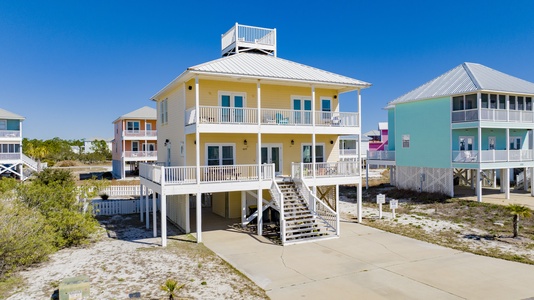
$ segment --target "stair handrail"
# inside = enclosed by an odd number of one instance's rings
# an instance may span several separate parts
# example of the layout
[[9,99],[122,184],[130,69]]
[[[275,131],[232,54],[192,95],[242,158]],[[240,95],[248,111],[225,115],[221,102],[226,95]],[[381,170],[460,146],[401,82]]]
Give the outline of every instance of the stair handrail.
[[[335,231],[336,235],[339,235],[337,217],[337,213],[332,208],[317,197],[312,193],[310,189],[303,180],[299,179],[295,179],[294,181],[303,197],[308,202],[310,211],[322,220],[330,227]],[[328,213],[332,214],[334,216],[328,216]]]
[[36,171],[38,171],[39,167],[39,163],[29,157],[23,153],[21,153],[21,157],[24,163]]
[[286,223],[284,215],[284,196],[275,180],[273,179],[271,187],[271,194],[273,197],[273,199],[278,206],[280,210],[279,209],[280,221],[280,236],[282,244],[283,245],[285,244],[286,240]]

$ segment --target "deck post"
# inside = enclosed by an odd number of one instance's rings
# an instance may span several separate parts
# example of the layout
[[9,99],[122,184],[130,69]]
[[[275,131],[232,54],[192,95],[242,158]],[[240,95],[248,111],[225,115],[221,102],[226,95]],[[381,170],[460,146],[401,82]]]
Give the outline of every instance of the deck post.
[[157,237],[157,193],[154,191],[152,195],[152,201],[153,219],[153,237]]
[[510,170],[511,169],[508,168],[504,169],[504,175],[501,179],[502,182],[504,179],[505,184],[505,188],[504,193],[506,199],[510,199]]
[[167,244],[167,223],[166,208],[167,210],[166,203],[166,195],[162,190],[162,194],[160,195],[161,205],[161,246],[166,248]]
[[[262,228],[263,224],[262,219],[263,221],[263,212],[262,203],[263,205],[262,198],[263,200],[262,194],[262,190],[261,186],[262,182],[261,165],[261,149],[262,145],[261,124],[260,119],[261,97],[261,88],[259,80],[257,83],[257,103],[258,125],[258,131],[257,135],[258,143],[257,150],[258,174],[258,179],[257,202],[257,233],[260,237],[263,232]],[[244,215],[246,218],[246,208],[244,206]],[[275,171],[273,167],[273,178],[275,175]],[[245,205],[246,206],[246,198],[244,199]]]
[[244,227],[244,225],[246,218],[246,193],[245,191],[241,191],[241,226]]
[[524,191],[528,191],[529,187],[529,181],[527,180],[528,168],[524,168],[524,173],[523,171],[524,176],[523,177]]
[[201,200],[202,194],[201,192],[197,192],[196,197],[196,225],[197,239],[197,243],[201,243],[202,241],[202,221],[201,223],[202,215],[202,205]]
[[144,207],[143,196],[144,198],[143,190],[143,186],[144,185],[140,184],[140,195],[139,199],[140,209],[140,222],[143,222],[144,220],[144,213],[143,209]]
[[316,168],[317,170],[316,163],[316,136],[315,132],[316,120],[316,106],[315,102],[316,102],[315,86],[313,84],[311,87],[312,109],[313,112],[312,117],[312,147],[311,151],[312,161],[313,184],[313,189],[312,191],[315,196],[316,194],[317,189],[316,178]]
[[340,235],[340,211],[341,211],[339,207],[339,184],[336,184],[335,197],[336,205],[335,203],[336,211],[336,233],[339,237]]
[[477,170],[476,179],[477,177],[476,188],[477,202],[482,202],[482,179],[481,172],[482,172],[480,168]]
[[144,195],[145,207],[146,207],[145,214],[146,229],[149,229],[150,227],[150,223],[149,206],[149,202],[148,198],[150,190],[148,188],[147,191],[146,195]]
[[534,167],[531,167],[530,170],[531,175],[530,184],[531,192],[531,196],[534,196]]
[[[360,180],[358,184],[357,191],[357,199],[358,223],[362,223],[362,214],[363,216],[362,207],[362,191],[361,170],[361,161],[362,163],[361,156],[361,98],[360,89],[357,90],[358,111],[359,115],[358,116],[358,123],[360,131],[359,138],[359,144],[360,150],[357,152],[359,153],[358,158],[358,164],[360,172],[359,171],[360,176]],[[368,157],[367,160],[369,159]]]
[[497,186],[496,180],[497,170],[493,169],[495,170],[492,170],[492,177],[493,183],[492,181],[493,185],[493,188],[496,188]]

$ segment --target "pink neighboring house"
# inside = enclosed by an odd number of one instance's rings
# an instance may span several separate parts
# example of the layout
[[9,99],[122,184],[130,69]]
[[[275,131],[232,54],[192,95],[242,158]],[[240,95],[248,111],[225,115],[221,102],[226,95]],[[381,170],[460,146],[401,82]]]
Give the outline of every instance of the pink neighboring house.
[[369,151],[384,151],[388,149],[388,123],[386,122],[379,122],[378,125],[378,130],[372,130],[364,134],[369,138]]

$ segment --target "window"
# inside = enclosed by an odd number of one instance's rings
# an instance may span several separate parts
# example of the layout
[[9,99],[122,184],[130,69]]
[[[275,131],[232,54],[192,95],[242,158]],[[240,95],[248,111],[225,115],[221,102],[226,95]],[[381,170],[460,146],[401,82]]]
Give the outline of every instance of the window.
[[456,96],[458,97],[453,97],[453,111],[464,110],[464,101],[463,96]]
[[161,124],[166,124],[168,121],[168,98],[167,98],[160,102],[160,120]]
[[516,97],[514,96],[509,96],[509,109],[512,110],[516,110]]
[[143,151],[155,151],[155,145],[154,143],[150,143],[146,144],[147,143],[143,143]]
[[[312,163],[312,158],[314,154],[312,150],[312,145],[310,144],[304,144],[302,147],[302,162],[307,163]],[[323,144],[317,145],[316,143],[315,152],[315,159],[317,163],[326,161],[325,160],[324,155],[324,146]]]
[[468,109],[476,109],[477,107],[477,95],[475,94],[465,95],[465,108]]
[[473,146],[474,138],[473,136],[460,136],[459,139],[459,150],[462,151],[471,151],[473,150]]
[[234,145],[207,145],[207,166],[218,165],[234,165]]
[[145,130],[148,131],[152,131],[152,124],[147,122],[145,125]]
[[127,121],[127,131],[130,132],[139,132],[140,128],[140,124],[139,121]]
[[497,95],[493,94],[491,94],[490,97],[490,108],[493,109],[497,109]]
[[502,109],[506,109],[506,96],[504,95],[499,95],[499,107],[497,108]]
[[132,150],[130,150],[135,152],[139,151],[139,142],[137,141],[132,141]]
[[[245,107],[245,93],[225,92],[219,92],[219,96],[220,106],[223,107],[221,113],[220,117],[222,122],[239,123],[244,122],[244,112],[243,108]],[[215,116],[209,115],[203,117],[212,118]]]
[[517,109],[520,110],[524,110],[524,97],[517,97]]
[[20,151],[20,145],[18,144],[1,144],[0,147],[0,153],[19,153]]
[[526,109],[527,111],[531,111],[532,109],[532,99],[533,98],[529,97],[524,98],[526,99]]
[[326,120],[330,120],[332,115],[331,112],[332,111],[331,104],[331,100],[329,99],[321,99],[321,111],[323,112],[322,117],[322,118]]
[[402,138],[402,147],[405,148],[409,148],[410,146],[410,135],[403,135]]
[[7,120],[0,120],[0,130],[6,130],[7,128]]
[[496,137],[489,137],[488,140],[488,146],[489,150],[495,150]]
[[484,108],[489,108],[488,95],[489,94],[481,94],[481,107]]
[[512,150],[517,150],[521,149],[521,137],[509,137],[509,149]]

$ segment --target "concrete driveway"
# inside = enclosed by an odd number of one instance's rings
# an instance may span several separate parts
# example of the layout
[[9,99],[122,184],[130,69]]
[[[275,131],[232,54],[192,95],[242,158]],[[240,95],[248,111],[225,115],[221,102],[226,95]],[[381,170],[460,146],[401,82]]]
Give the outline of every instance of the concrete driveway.
[[273,245],[264,238],[237,232],[230,229],[223,229],[203,232],[204,243],[211,249],[263,288],[272,299],[464,299],[534,299],[534,266],[480,256],[446,248],[385,232],[350,222],[341,222],[341,238],[318,242],[283,247]]

